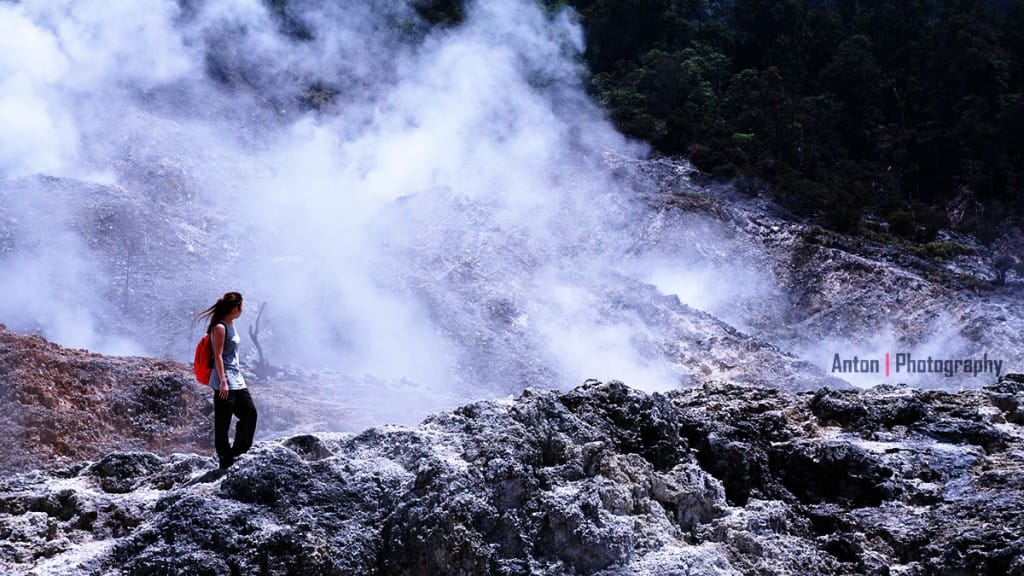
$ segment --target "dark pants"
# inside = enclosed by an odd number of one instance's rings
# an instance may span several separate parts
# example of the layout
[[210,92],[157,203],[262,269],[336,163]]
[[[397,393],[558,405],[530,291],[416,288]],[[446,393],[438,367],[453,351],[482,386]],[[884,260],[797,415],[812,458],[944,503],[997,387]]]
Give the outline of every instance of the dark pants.
[[[257,417],[257,412],[248,389],[230,390],[228,399],[224,400],[219,397],[219,391],[214,390],[215,444],[221,468],[225,468],[231,465],[237,456],[247,451],[251,448],[255,432]],[[233,415],[238,418],[233,445],[229,441],[228,434]]]

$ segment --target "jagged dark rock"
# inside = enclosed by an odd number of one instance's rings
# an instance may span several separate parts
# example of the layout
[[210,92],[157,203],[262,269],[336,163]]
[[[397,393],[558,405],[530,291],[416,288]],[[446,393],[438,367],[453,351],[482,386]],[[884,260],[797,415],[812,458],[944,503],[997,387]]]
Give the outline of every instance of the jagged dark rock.
[[1017,394],[991,390],[949,393],[888,386],[861,391],[831,390],[797,394],[726,383],[650,395],[614,382],[590,381],[569,392],[527,390],[515,400],[478,402],[429,417],[416,428],[378,427],[356,434],[306,434],[260,443],[227,471],[213,470],[210,458],[116,451],[95,462],[12,476],[0,482],[0,569],[10,574],[404,574],[775,575],[1024,575],[1024,475],[1024,434],[1006,415],[1019,409]]
[[[742,195],[734,185],[713,185],[695,176],[687,161],[669,158],[637,161],[619,156],[608,161],[627,178],[634,178],[654,209],[637,237],[638,251],[671,254],[686,262],[689,269],[711,268],[722,273],[707,291],[722,291],[722,299],[702,309],[735,326],[742,326],[745,333],[826,370],[834,352],[874,354],[884,347],[889,351],[938,350],[952,358],[983,357],[1002,360],[1004,369],[1017,370],[1024,361],[1024,317],[1016,313],[1024,285],[1020,277],[999,288],[992,286],[994,262],[1003,254],[1024,251],[1024,235],[1011,225],[994,244],[987,245],[970,236],[943,229],[935,242],[923,245],[905,242],[884,233],[873,232],[869,223],[859,235],[833,233],[797,220],[762,195]],[[975,376],[913,379],[912,384],[922,387],[977,387],[995,383],[996,372]],[[845,376],[858,385],[866,386],[912,378],[905,374],[886,379],[879,375]],[[723,378],[753,384],[754,379],[729,375]],[[738,290],[734,284],[757,285],[757,290]],[[811,389],[760,382],[756,383],[791,389]],[[819,380],[819,386],[837,387]],[[731,277],[746,279],[735,284]]]

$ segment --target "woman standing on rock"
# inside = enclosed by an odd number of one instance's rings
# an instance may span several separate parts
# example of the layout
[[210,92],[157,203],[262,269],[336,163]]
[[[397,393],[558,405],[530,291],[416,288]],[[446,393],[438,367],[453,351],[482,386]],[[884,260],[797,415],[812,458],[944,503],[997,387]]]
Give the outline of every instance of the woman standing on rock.
[[[212,306],[200,313],[199,318],[209,318],[207,331],[210,335],[215,367],[211,372],[209,385],[214,391],[215,445],[221,469],[231,466],[237,456],[249,450],[253,441],[257,419],[257,412],[240,369],[238,346],[241,340],[232,323],[242,314],[243,297],[239,292],[227,292]],[[229,440],[228,435],[232,416],[238,417],[233,446]]]

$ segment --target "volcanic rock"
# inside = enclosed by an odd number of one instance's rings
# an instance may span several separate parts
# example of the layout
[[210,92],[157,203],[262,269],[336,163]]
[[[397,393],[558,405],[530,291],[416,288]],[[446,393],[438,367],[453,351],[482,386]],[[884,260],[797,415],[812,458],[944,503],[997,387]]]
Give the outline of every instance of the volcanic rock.
[[215,470],[209,458],[116,451],[95,462],[17,475],[0,482],[0,567],[9,574],[418,574],[769,575],[901,575],[1023,574],[1024,435],[1006,416],[1017,407],[1006,390],[936,392],[898,386],[798,393],[720,382],[695,388],[648,395],[616,382],[589,381],[568,393],[529,389],[513,400],[477,402],[429,417],[416,427],[383,426],[357,433],[306,434],[260,443],[227,471]]
[[[15,334],[0,324],[0,434],[6,439],[0,446],[0,475],[68,465],[80,461],[106,458],[111,452],[146,451],[166,456],[175,452],[213,453],[211,389],[196,382],[190,366],[173,361],[140,357],[107,356],[53,344],[40,337]],[[364,412],[356,412],[334,391],[339,381],[327,375],[292,374],[300,382],[262,381],[246,369],[246,375],[260,413],[257,440],[310,431],[354,431],[376,422]],[[109,479],[109,485],[130,486],[117,479]],[[387,414],[374,403],[366,407]],[[132,467],[147,470],[149,465],[138,463]]]
[[21,471],[75,461],[98,458],[112,450],[181,451],[209,451],[212,445],[209,429],[211,403],[197,393],[197,387],[187,368],[175,362],[145,358],[117,358],[61,347],[36,336],[16,335],[0,325],[0,404],[3,416],[0,420],[0,433],[6,439],[0,450],[0,472]]

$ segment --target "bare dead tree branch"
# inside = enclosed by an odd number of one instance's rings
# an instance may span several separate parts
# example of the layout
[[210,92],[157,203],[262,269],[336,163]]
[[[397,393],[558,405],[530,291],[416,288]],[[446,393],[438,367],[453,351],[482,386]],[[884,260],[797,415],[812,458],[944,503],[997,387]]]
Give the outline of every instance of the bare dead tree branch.
[[255,368],[255,375],[261,380],[266,380],[269,375],[269,364],[265,357],[263,349],[259,341],[259,334],[261,318],[266,306],[266,302],[262,302],[259,306],[254,325],[250,324],[248,327],[248,333],[256,348],[258,353],[258,357]]

